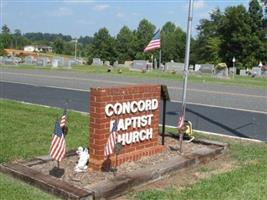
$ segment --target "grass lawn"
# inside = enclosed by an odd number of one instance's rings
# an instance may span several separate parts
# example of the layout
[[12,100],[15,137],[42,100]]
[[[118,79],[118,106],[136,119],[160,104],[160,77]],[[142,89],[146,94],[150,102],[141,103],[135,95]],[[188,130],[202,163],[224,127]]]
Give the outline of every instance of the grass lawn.
[[[107,71],[107,67],[101,66],[77,65],[79,66],[73,66],[69,71],[81,72],[88,73],[107,74],[115,76],[126,76],[142,78],[172,80],[182,81],[183,77],[182,73],[175,74],[168,72],[163,72],[159,70],[154,70],[149,72],[143,73],[135,71],[131,71],[127,68],[118,68],[114,69],[108,73]],[[216,78],[210,75],[199,75],[190,73],[188,82],[205,83],[212,83],[230,85],[234,85],[243,87],[262,88],[267,88],[266,78],[255,78],[249,77],[235,76],[235,78],[223,79]],[[61,68],[55,69],[51,69],[51,67],[40,67],[29,65],[22,65],[18,66],[10,66],[10,68],[23,69],[56,70],[60,71],[64,71],[67,69]],[[123,72],[120,75],[118,72],[119,69]],[[4,67],[6,66],[1,66]]]
[[[267,199],[267,144],[251,143],[214,137],[212,139],[220,140],[231,144],[228,153],[232,160],[236,162],[236,167],[231,171],[211,176],[181,190],[172,187],[162,190],[151,190],[130,194],[127,198],[134,199],[183,199],[212,200],[216,199],[229,200],[237,199],[258,200]],[[54,126],[55,118],[63,113],[62,109],[47,108],[39,106],[27,105],[7,100],[0,99],[0,150],[0,163],[7,162],[19,159],[28,159],[38,155],[47,155]],[[1,190],[0,199],[57,199],[37,189],[0,173],[0,188]],[[68,149],[73,149],[80,145],[86,146],[88,142],[88,117],[75,112],[68,112],[69,130],[66,140]],[[199,133],[196,137],[205,137]],[[208,171],[203,168],[202,171]]]
[[[225,200],[267,200],[267,144],[261,143],[259,144],[217,137],[208,137],[197,133],[198,137],[222,141],[230,144],[229,150],[227,153],[233,162],[235,160],[235,167],[230,171],[219,174],[211,175],[206,178],[184,188],[183,189],[171,187],[163,189],[152,189],[136,193],[129,194],[129,199],[142,200],[148,199],[151,200],[160,200],[164,199],[173,200]],[[206,172],[206,168],[201,168],[198,170]]]

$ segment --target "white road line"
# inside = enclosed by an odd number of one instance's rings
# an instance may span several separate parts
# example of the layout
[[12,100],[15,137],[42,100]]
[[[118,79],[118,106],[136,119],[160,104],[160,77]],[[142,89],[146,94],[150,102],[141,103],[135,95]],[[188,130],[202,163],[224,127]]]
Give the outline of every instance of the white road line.
[[[187,105],[194,105],[208,107],[215,108],[219,108],[233,110],[248,112],[263,114],[267,114],[267,112],[263,111],[251,110],[247,109],[235,108],[231,107],[219,106],[207,104],[197,103],[191,102],[187,102]],[[89,90],[79,89],[75,88],[61,87],[50,85],[45,85],[39,86],[41,85],[27,83],[15,81],[0,81],[3,82],[10,83],[14,83],[26,85],[37,87],[43,87],[59,89],[70,90],[76,91],[89,92]],[[173,100],[170,102],[178,103],[182,103],[181,101]]]
[[136,85],[136,83],[128,83],[116,81],[101,80],[97,80],[85,78],[68,77],[56,76],[52,75],[48,76],[44,75],[30,74],[23,73],[7,72],[0,72],[0,74],[22,75],[32,77],[38,77],[42,78],[55,79],[70,80],[75,81],[73,80],[84,81],[100,82],[103,83],[111,83],[123,85],[127,84],[132,85]]
[[[224,92],[212,91],[197,89],[190,89],[190,88],[186,90],[190,91],[204,93],[217,94],[224,95],[239,96],[249,97],[256,98],[263,98],[267,99],[267,95],[266,96],[254,95],[245,94],[237,93]],[[182,90],[183,88],[172,87],[168,87],[168,89],[175,89]],[[266,93],[267,94],[267,90]]]
[[[263,111],[252,110],[246,109],[237,108],[229,107],[221,106],[206,104],[199,103],[187,102],[186,104],[201,106],[209,107],[218,108],[233,110],[248,112],[263,114],[267,114],[267,112]],[[182,101],[173,100],[170,102],[181,103],[182,103]]]
[[[55,76],[53,75],[49,76],[43,75],[29,74],[25,73],[7,72],[3,72],[1,71],[0,73],[2,74],[21,75],[33,77],[37,77],[53,79],[56,78],[56,79],[69,80],[89,81],[94,82],[110,83],[124,85],[126,84],[131,85],[136,85],[136,83],[127,83],[118,81],[100,80],[102,81],[92,79],[84,78],[78,78]],[[213,94],[226,95],[237,96],[242,97],[261,98],[267,99],[267,96],[253,95],[246,94],[240,93],[222,92],[216,91],[212,91],[197,89],[190,89],[189,87],[188,91],[192,91],[195,92]],[[168,86],[168,89],[175,90],[181,90],[184,88],[178,87],[176,87]]]
[[[227,135],[220,133],[209,132],[200,130],[193,129],[193,131],[208,135],[223,137],[234,139],[242,140],[246,141],[255,142],[262,143],[265,142],[260,140],[254,139],[241,137],[235,136]],[[178,128],[174,126],[165,125],[165,127],[172,128]],[[161,126],[162,126],[162,124],[158,124]]]
[[[232,136],[219,133],[210,132],[199,130],[193,129],[193,131],[198,132],[203,134],[216,136],[229,138],[233,139],[237,139],[241,140],[254,142],[263,143],[264,141],[259,140],[255,139],[245,138],[236,136]],[[32,103],[21,101],[16,101],[21,103],[23,104],[30,105],[39,106],[47,108],[61,109],[57,107],[50,106],[39,104]],[[78,111],[69,109],[71,111],[82,114],[83,115],[89,115],[89,113],[85,112]],[[178,127],[167,125],[165,125],[165,127],[172,128],[176,128]],[[159,124],[159,126],[162,126],[162,124]],[[4,99],[3,97],[2,99]]]
[[[58,109],[58,110],[62,108],[51,106],[41,104],[37,104],[23,101],[17,101],[16,99],[16,102],[19,102],[26,105],[41,106],[39,107],[49,108]],[[82,114],[83,115],[89,115],[89,113],[75,110],[71,109],[67,109],[70,111]],[[0,98],[1,99],[6,99],[4,98]],[[7,100],[9,100],[8,98]]]

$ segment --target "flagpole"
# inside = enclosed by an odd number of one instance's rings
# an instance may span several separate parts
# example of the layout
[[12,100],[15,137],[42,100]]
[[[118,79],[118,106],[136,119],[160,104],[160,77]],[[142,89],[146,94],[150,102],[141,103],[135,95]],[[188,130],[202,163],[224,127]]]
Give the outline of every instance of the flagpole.
[[161,50],[160,48],[159,55],[159,70],[161,66]]
[[[193,0],[189,0],[188,18],[187,29],[186,45],[185,56],[184,74],[183,85],[183,91],[182,108],[182,114],[184,115],[184,119],[185,119],[186,103],[187,82],[188,76],[189,61],[190,53],[191,32],[192,24],[193,3]],[[180,149],[182,153],[182,142],[184,133],[181,133],[180,136]]]

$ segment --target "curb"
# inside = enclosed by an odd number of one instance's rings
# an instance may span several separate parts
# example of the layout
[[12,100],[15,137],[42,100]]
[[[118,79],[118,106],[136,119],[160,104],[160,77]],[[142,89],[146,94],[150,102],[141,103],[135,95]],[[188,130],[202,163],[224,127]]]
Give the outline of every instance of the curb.
[[[71,184],[48,175],[43,174],[29,167],[31,166],[47,162],[51,159],[47,156],[40,156],[28,161],[24,161],[17,163],[0,164],[0,171],[26,182],[63,199],[84,200],[111,199],[122,195],[136,187],[145,184],[156,181],[187,167],[207,162],[223,154],[228,149],[228,144],[209,140],[196,140],[193,142],[209,146],[212,148],[207,148],[203,147],[193,151],[190,155],[181,157],[181,155],[178,155],[163,163],[161,163],[127,173],[122,174],[111,179],[102,181],[94,185],[85,186],[84,188],[79,188]],[[69,156],[73,155],[72,151],[67,154]]]

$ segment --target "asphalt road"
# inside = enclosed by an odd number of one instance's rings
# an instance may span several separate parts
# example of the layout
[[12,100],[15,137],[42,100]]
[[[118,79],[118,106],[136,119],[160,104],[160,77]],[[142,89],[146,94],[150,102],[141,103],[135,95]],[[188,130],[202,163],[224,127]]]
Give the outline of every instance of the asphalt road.
[[[181,101],[182,97],[182,82],[156,79],[128,77],[123,76],[123,74],[115,76],[111,76],[108,74],[92,74],[86,73],[65,71],[49,70],[29,70],[6,68],[0,67],[0,73],[1,81],[23,83],[41,86],[54,87],[74,90],[87,91],[92,87],[105,87],[135,84],[139,84],[154,83],[167,85],[170,95],[172,101]],[[243,110],[258,111],[267,114],[267,90],[265,89],[246,88],[242,87],[228,86],[220,84],[193,83],[189,82],[187,92],[187,102],[198,105],[213,106]]]
[[[224,134],[228,135],[237,136],[248,138],[258,139],[263,141],[267,141],[267,114],[258,112],[246,111],[216,107],[204,106],[203,105],[187,104],[186,119],[191,121],[193,124],[193,129]],[[57,107],[63,107],[66,100],[68,100],[70,109],[86,112],[89,112],[89,91],[73,90],[38,86],[14,83],[2,82],[0,84],[0,98],[4,98],[33,103]],[[175,126],[178,118],[178,111],[181,107],[180,103],[174,102],[168,102],[166,112],[166,125]]]

